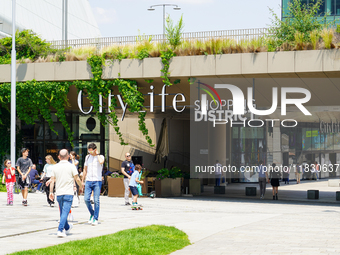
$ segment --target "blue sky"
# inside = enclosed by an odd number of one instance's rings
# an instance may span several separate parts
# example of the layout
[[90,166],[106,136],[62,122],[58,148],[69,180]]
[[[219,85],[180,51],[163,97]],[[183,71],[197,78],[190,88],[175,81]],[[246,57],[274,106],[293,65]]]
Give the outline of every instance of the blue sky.
[[281,0],[185,0],[175,1],[169,0],[165,1],[143,0],[89,0],[99,27],[103,37],[136,35],[140,32],[142,34],[161,34],[163,29],[163,7],[156,7],[156,11],[147,11],[150,5],[166,3],[171,4],[178,4],[182,9],[177,11],[167,6],[166,11],[176,23],[183,13],[184,29],[185,32],[207,31],[251,28],[260,28],[267,27],[271,22],[271,16],[269,8],[272,8],[280,16],[281,13],[280,8]]

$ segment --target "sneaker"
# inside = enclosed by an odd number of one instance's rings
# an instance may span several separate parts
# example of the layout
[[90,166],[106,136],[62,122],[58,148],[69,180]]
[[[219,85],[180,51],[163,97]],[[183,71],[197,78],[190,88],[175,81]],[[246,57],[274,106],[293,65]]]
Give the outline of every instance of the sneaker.
[[69,223],[69,228],[70,229],[66,230],[65,234],[66,232],[66,235],[69,235],[72,228],[73,228],[73,224]]
[[88,222],[90,224],[94,223],[93,222],[94,216],[93,218],[92,214]]
[[93,219],[92,226],[94,226],[98,225],[98,220]]
[[63,232],[59,231],[57,233],[57,237],[64,238],[62,237],[66,237],[66,235],[65,230],[61,231]]
[[128,201],[127,203],[125,203],[126,206],[131,205]]
[[52,203],[48,204],[51,206],[49,207],[54,207],[54,204]]
[[27,200],[25,200],[21,203],[25,206],[27,206]]
[[93,204],[94,204],[94,202],[91,198],[90,203]]

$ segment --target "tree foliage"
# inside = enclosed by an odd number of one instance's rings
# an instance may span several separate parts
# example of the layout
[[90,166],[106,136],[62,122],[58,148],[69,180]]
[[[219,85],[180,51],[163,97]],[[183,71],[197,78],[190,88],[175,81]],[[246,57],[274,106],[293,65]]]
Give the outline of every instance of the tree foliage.
[[181,38],[184,26],[183,21],[183,15],[181,15],[181,17],[177,24],[175,26],[172,19],[171,19],[169,15],[166,20],[166,24],[167,24],[165,28],[166,32],[166,38],[168,41],[173,50],[177,48],[181,43]]
[[[15,39],[16,45],[16,55],[17,59],[25,59],[27,58],[33,61],[40,57],[40,56],[45,57],[49,54],[53,54],[57,52],[57,50],[51,48],[51,45],[37,35],[31,30],[24,30],[20,32],[17,30]],[[0,64],[7,64],[8,60],[10,63],[10,58],[12,47],[12,37],[6,37],[1,39],[0,40]]]
[[321,0],[311,0],[309,4],[302,4],[300,0],[292,0],[288,5],[288,13],[287,17],[283,21],[277,16],[271,8],[270,10],[273,16],[272,23],[270,30],[270,34],[271,33],[276,42],[277,46],[281,46],[285,42],[294,42],[296,38],[297,31],[303,38],[303,42],[311,42],[310,32],[315,30],[319,31],[326,26],[327,27],[335,23],[333,22],[327,22],[326,18],[330,13],[324,13],[323,16],[318,15],[318,12],[323,1]]

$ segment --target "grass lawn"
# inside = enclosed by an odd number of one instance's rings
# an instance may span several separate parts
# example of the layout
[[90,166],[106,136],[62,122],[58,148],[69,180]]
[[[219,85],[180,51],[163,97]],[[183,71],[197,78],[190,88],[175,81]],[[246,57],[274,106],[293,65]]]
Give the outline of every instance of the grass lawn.
[[76,241],[72,241],[62,244],[45,248],[14,253],[12,254],[44,254],[106,254],[168,254],[184,247],[190,244],[188,237],[185,233],[173,227],[158,225],[152,225],[150,226],[142,227],[121,231],[113,234],[92,238]]

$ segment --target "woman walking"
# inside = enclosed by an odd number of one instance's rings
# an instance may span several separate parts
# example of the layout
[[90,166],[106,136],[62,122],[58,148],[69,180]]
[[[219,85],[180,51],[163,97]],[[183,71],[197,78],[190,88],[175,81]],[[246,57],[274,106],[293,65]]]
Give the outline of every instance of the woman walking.
[[278,186],[280,186],[279,179],[280,181],[281,175],[280,170],[276,165],[274,162],[272,165],[272,168],[270,172],[270,180],[272,188],[273,198],[273,200],[278,200]]
[[47,185],[46,187],[46,183],[51,177],[53,165],[57,164],[56,163],[51,155],[48,155],[44,158],[46,159],[46,163],[43,170],[43,175],[42,173],[41,179],[43,182],[43,187],[46,193],[47,199],[47,201],[50,206],[50,207],[54,207],[54,201],[53,201],[49,198],[50,190],[50,189]]
[[11,166],[11,161],[8,159],[6,159],[4,163],[5,167],[4,171],[3,172],[2,184],[4,184],[6,179],[7,198],[7,205],[13,206],[13,188],[16,181],[15,172],[15,168]]

